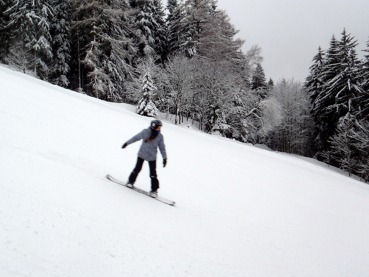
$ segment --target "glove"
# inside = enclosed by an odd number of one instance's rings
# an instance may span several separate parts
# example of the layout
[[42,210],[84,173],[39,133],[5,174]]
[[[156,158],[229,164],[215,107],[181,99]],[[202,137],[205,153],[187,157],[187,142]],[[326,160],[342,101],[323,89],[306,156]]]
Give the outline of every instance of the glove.
[[166,167],[167,163],[167,159],[163,159],[163,167]]
[[126,148],[128,144],[126,143],[125,142],[122,146],[122,149]]

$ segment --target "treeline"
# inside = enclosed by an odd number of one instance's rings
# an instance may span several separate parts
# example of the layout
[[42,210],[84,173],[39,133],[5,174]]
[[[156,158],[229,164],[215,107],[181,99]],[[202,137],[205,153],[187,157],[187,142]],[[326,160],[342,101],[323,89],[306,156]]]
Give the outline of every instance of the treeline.
[[160,111],[173,115],[176,125],[186,120],[198,125],[201,130],[245,142],[256,144],[264,144],[275,150],[314,157],[369,180],[368,133],[369,86],[369,54],[360,61],[355,50],[357,43],[352,36],[343,31],[341,40],[332,39],[330,47],[325,51],[320,48],[314,58],[310,73],[304,84],[291,80],[267,81],[262,65],[261,48],[254,46],[244,53],[243,40],[236,38],[237,32],[225,11],[218,9],[216,0],[169,0],[165,9],[160,0],[85,0],[81,1],[49,0],[1,0],[0,5],[0,61],[47,81],[103,100],[136,104],[138,113],[148,116],[154,116]]
[[141,70],[143,64],[151,63],[163,67],[176,56],[184,56],[188,58],[199,58],[226,62],[247,81],[252,73],[250,67],[254,61],[249,61],[247,56],[241,50],[244,41],[235,38],[237,32],[230,22],[226,12],[217,9],[217,0],[188,0],[184,1],[168,0],[167,15],[160,0],[86,0],[82,1],[72,0],[67,1],[63,0],[1,0],[0,5],[1,17],[0,21],[1,35],[0,57],[1,61],[15,66],[26,72],[31,71],[41,79],[108,101],[132,101],[128,90],[129,84],[144,74]]
[[332,36],[328,50],[323,51],[320,47],[313,60],[313,64],[310,69],[310,73],[306,81],[305,87],[311,98],[311,111],[314,122],[314,146],[317,158],[330,164],[341,168],[350,173],[355,174],[369,181],[369,40],[368,42],[363,61],[359,59],[356,51],[357,41],[344,29],[339,40]]

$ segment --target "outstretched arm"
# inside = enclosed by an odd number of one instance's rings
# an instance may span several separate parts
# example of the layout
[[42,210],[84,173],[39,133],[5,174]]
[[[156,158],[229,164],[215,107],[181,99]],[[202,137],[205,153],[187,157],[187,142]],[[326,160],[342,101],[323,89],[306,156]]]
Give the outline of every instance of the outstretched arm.
[[125,143],[123,144],[122,148],[124,148],[128,145],[138,141],[144,138],[144,136],[145,130],[142,131],[130,139]]

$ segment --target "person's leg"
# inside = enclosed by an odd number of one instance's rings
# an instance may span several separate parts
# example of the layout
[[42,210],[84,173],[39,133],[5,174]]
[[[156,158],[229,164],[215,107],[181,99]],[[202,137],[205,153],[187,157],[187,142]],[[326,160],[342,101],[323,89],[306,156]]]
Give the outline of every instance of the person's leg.
[[135,183],[136,179],[142,168],[144,161],[142,158],[138,157],[137,160],[136,165],[129,177],[128,183],[133,185]]
[[157,179],[156,166],[156,160],[154,161],[150,161],[149,164],[150,170],[151,186],[151,190],[152,192],[156,192],[158,190],[159,186],[159,180]]

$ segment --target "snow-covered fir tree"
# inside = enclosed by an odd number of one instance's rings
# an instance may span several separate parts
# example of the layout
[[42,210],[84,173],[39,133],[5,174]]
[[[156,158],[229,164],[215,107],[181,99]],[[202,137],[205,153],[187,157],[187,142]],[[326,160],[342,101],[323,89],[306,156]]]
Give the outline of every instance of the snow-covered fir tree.
[[305,87],[309,94],[311,98],[311,102],[314,103],[317,96],[321,93],[323,85],[323,68],[325,60],[325,53],[322,49],[321,47],[318,48],[318,52],[314,57],[312,66],[310,67],[310,71],[309,75],[306,79]]
[[[264,70],[260,63],[258,65],[257,63],[255,70],[254,70],[251,82],[251,89],[256,90],[262,90],[266,92],[267,90],[267,84],[265,75]],[[264,98],[267,96],[263,94],[262,93],[262,97]]]
[[77,1],[74,2],[73,11],[74,9],[73,18],[73,36],[77,41],[72,42],[78,46],[77,52],[75,54],[78,60],[79,77],[86,93],[97,98],[103,98],[107,89],[108,77],[104,71],[103,66],[103,60],[106,59],[102,48],[104,35],[103,24],[105,23],[102,16],[104,10],[108,8],[107,4],[102,1],[85,0],[81,2]]
[[185,22],[185,26],[186,40],[183,46],[187,55],[191,57],[197,54],[201,34],[204,30],[204,25],[209,22],[209,18],[216,8],[213,4],[214,0],[186,0],[184,4],[186,12]]
[[[310,102],[314,105],[316,98],[322,93],[324,81],[323,83],[324,78],[323,73],[323,68],[325,61],[325,53],[320,46],[318,52],[314,57],[312,66],[310,68],[310,72],[308,76],[304,85],[305,89],[308,94],[310,98]],[[316,124],[313,130],[313,138],[315,142],[314,148],[317,150],[323,149],[323,143],[321,139],[321,133],[323,132],[321,123],[318,119],[318,117],[315,117]],[[316,116],[319,112],[317,109]]]
[[70,69],[69,65],[71,58],[71,20],[70,22],[71,14],[71,6],[69,1],[59,0],[51,0],[50,3],[54,10],[54,16],[51,25],[52,46],[53,50],[53,57],[54,55],[50,76],[50,81],[55,84],[64,87],[68,87],[70,83],[67,76],[68,76]]
[[369,182],[369,154],[368,150],[369,146],[369,123],[366,119],[359,122],[353,115],[347,114],[344,117],[340,118],[337,128],[337,132],[331,139],[331,148],[323,153],[325,161],[346,171],[361,177],[365,180]]
[[1,0],[0,3],[0,42],[1,40],[0,49],[0,62],[4,63],[6,58],[9,53],[11,42],[10,34],[11,34],[9,27],[7,26],[9,23],[9,14],[5,12],[11,7],[11,1],[9,0]]
[[312,100],[312,114],[314,118],[315,126],[315,146],[317,149],[317,157],[333,165],[341,168],[348,172],[356,174],[364,178],[367,176],[362,170],[368,168],[367,150],[362,150],[368,148],[368,120],[365,114],[367,112],[365,104],[368,98],[368,94],[365,87],[365,58],[362,63],[357,59],[356,49],[357,43],[353,37],[344,30],[340,41],[332,38],[329,49],[325,52],[319,48],[318,54],[314,57],[314,63],[310,69],[310,74],[307,79],[305,86]]
[[230,22],[229,18],[225,11],[219,10],[217,8],[217,0],[187,0],[185,3],[185,15],[184,25],[185,27],[183,31],[186,35],[185,42],[182,46],[189,57],[196,55],[210,59],[217,60],[225,60],[234,63],[234,66],[239,66],[239,70],[242,65],[244,57],[242,53],[241,48],[244,42],[239,39],[234,38],[238,32]]
[[168,57],[172,57],[178,54],[183,54],[184,52],[181,53],[187,37],[185,29],[185,21],[184,23],[185,16],[184,5],[177,0],[168,0],[167,7],[168,14],[166,19],[167,31],[167,43]]
[[255,144],[258,143],[266,143],[265,139],[270,132],[277,126],[280,124],[281,117],[280,106],[276,99],[274,98],[261,99],[257,92],[252,90],[245,90],[242,88],[235,88],[235,90],[224,100],[223,111],[226,123],[228,126],[224,133],[225,136],[241,141]]
[[247,112],[246,108],[245,99],[246,92],[242,90],[238,91],[236,90],[230,96],[225,104],[227,109],[226,117],[226,121],[228,125],[228,129],[224,131],[224,136],[229,138],[233,138],[239,141],[246,142],[248,137],[246,128],[247,126],[245,123]]
[[274,82],[272,78],[270,78],[267,84],[267,90],[270,91],[274,88]]
[[337,66],[338,74],[326,84],[327,86],[325,89],[327,95],[334,94],[336,102],[333,107],[328,107],[328,109],[335,109],[339,117],[346,115],[348,112],[355,114],[358,108],[358,102],[359,96],[362,92],[358,71],[359,62],[355,48],[358,43],[353,37],[344,30],[342,34],[342,37],[339,43],[338,51],[338,58],[340,62]]
[[74,76],[79,76],[73,80],[89,94],[102,99],[114,101],[118,101],[123,98],[125,81],[131,78],[134,73],[132,65],[133,61],[133,56],[136,52],[135,48],[130,37],[130,25],[128,21],[128,3],[125,1],[86,0],[73,2],[73,39],[74,49],[73,54],[74,72]]
[[336,40],[335,36],[333,36],[330,42],[330,46],[326,52],[325,59],[321,74],[323,86],[321,90],[313,92],[315,98],[312,103],[312,112],[315,122],[317,138],[315,138],[318,151],[329,149],[329,139],[334,135],[339,117],[333,108],[336,103],[335,93],[331,89],[331,93],[327,93],[327,88],[330,81],[340,74],[340,70],[338,66],[341,62],[339,58],[339,41]]
[[163,6],[161,0],[155,0],[153,1],[154,7],[154,13],[153,15],[158,27],[154,29],[154,33],[153,35],[155,39],[155,47],[154,47],[157,57],[156,63],[164,65],[168,58],[169,52],[168,48],[167,33],[168,32],[165,20],[165,14]]
[[369,91],[369,39],[366,43],[366,49],[364,50],[365,54],[364,55],[364,59],[362,63],[361,70],[362,68],[361,75],[362,83],[362,87],[365,91]]
[[154,102],[152,101],[153,93],[156,89],[156,87],[154,84],[150,74],[148,70],[143,76],[142,79],[142,85],[141,89],[142,97],[140,101],[138,103],[136,111],[139,115],[151,117],[155,117],[157,116],[159,111],[158,110]]
[[7,25],[11,33],[14,45],[24,53],[32,55],[28,61],[32,68],[33,72],[41,78],[47,80],[49,74],[51,61],[53,56],[52,49],[52,41],[50,32],[50,28],[54,13],[53,8],[50,6],[49,1],[43,0],[28,1],[26,0],[20,0],[12,3],[13,5],[5,12],[9,17],[9,22]]
[[360,73],[361,86],[363,91],[358,101],[360,103],[360,107],[357,116],[358,118],[367,119],[369,118],[369,40],[366,45],[366,49],[364,50],[365,54],[364,55],[364,59],[359,69]]
[[137,0],[135,1],[131,1],[131,6],[134,10],[133,17],[133,21],[135,28],[135,42],[138,48],[138,58],[142,61],[151,59],[155,61],[158,60],[158,56],[155,50],[158,42],[155,35],[157,31],[160,27],[158,21],[157,23],[155,12],[157,11],[153,0]]
[[111,35],[105,38],[105,43],[108,54],[108,58],[105,62],[105,69],[110,78],[112,84],[109,88],[109,93],[108,100],[115,101],[125,100],[126,82],[134,80],[132,79],[137,75],[135,67],[136,67],[134,57],[137,53],[137,49],[133,42],[131,30],[133,28],[130,16],[131,11],[128,3],[124,0],[115,0],[110,2],[110,9],[105,12],[108,19],[107,28],[107,32]]
[[228,15],[224,11],[215,9],[216,5],[212,5],[213,9],[209,7],[209,11],[200,33],[198,49],[197,50],[198,55],[210,59],[227,61],[235,65],[242,62],[242,55],[241,48],[244,42],[239,39],[234,38],[238,32],[230,22]]

